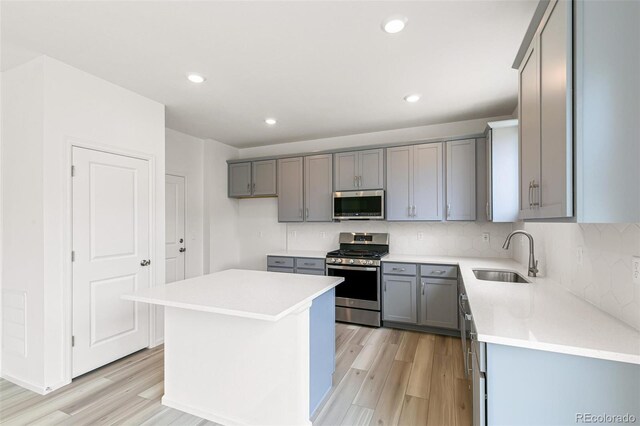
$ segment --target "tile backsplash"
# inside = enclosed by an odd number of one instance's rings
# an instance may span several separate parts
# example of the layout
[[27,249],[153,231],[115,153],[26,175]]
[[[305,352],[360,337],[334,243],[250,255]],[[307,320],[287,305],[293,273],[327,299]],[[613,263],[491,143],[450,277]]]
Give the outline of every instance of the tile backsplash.
[[[631,271],[631,256],[640,256],[640,224],[588,224],[516,223],[513,229],[524,229],[534,236],[536,247],[536,256],[539,260],[541,273],[553,279],[572,293],[590,302],[611,315],[640,330],[640,285],[633,283]],[[514,240],[512,244],[514,258],[526,266],[528,259],[528,245]]]
[[[512,224],[499,224],[475,222],[443,223],[410,223],[373,221],[367,222],[350,221],[338,223],[311,223],[287,224],[287,249],[292,250],[332,250],[338,248],[338,237],[340,232],[385,232],[390,234],[390,251],[395,254],[415,254],[483,257],[512,257],[511,251],[502,249],[502,243],[512,229]],[[489,241],[483,241],[482,234],[489,233]]]

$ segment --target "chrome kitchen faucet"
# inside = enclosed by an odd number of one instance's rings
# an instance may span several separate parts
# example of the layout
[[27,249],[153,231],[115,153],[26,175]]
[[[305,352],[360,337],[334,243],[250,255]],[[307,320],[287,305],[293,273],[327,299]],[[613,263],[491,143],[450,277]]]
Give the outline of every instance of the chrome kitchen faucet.
[[510,233],[507,237],[503,245],[503,249],[508,250],[510,245],[511,239],[514,235],[519,234],[526,236],[529,240],[529,250],[528,273],[528,277],[536,277],[539,271],[537,267],[539,262],[535,260],[534,249],[534,241],[533,237],[530,233],[521,230],[517,230]]

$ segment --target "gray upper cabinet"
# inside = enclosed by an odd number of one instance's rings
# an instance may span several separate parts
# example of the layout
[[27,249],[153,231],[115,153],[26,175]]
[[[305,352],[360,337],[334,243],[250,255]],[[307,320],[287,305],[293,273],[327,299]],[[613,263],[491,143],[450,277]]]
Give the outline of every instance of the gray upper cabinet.
[[309,156],[304,158],[304,176],[305,220],[311,222],[332,221],[332,154],[323,154],[321,155]]
[[519,185],[518,120],[502,120],[504,121],[489,122],[486,134],[486,175],[487,199],[485,209],[487,220],[495,222],[517,222],[519,210]]
[[228,196],[236,198],[277,196],[277,167],[276,160],[262,160],[260,161],[232,163],[228,165]]
[[262,161],[256,161],[252,163],[252,196],[275,196],[277,193],[277,186],[276,171],[277,169],[276,160],[266,160]]
[[417,280],[415,276],[405,276],[383,275],[383,320],[388,321],[417,324],[416,284]]
[[446,219],[450,221],[472,221],[476,219],[476,143],[475,139],[446,141],[446,161],[447,167],[446,178]]
[[402,146],[387,149],[387,219],[397,221],[428,220],[441,220],[443,213],[443,172],[442,143],[433,143],[411,146]]
[[278,222],[300,222],[304,221],[304,217],[303,212],[304,208],[303,201],[303,157],[296,157],[294,158],[287,158],[278,160]]
[[538,30],[525,55],[519,69],[519,102],[521,166],[520,171],[520,219],[540,219],[573,217],[573,192],[572,77],[572,1],[551,1]]
[[251,162],[245,162],[241,163],[233,163],[228,165],[228,191],[229,197],[246,197],[251,196],[251,175],[252,169]]
[[367,190],[376,189],[382,189],[384,186],[384,149],[373,149],[371,150],[349,152],[342,152],[334,154],[334,190],[339,191]]

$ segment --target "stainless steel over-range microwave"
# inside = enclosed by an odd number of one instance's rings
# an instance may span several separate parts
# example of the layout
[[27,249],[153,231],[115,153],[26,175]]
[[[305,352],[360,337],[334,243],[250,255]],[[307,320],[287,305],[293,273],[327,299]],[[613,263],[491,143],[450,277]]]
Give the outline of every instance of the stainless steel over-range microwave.
[[333,193],[333,219],[342,220],[365,219],[384,219],[385,199],[383,190],[372,190],[370,191],[346,191]]

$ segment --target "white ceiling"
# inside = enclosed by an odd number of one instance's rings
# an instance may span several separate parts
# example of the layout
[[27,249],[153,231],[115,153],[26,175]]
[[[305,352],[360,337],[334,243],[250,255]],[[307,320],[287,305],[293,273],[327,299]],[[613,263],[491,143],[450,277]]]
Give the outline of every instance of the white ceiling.
[[[318,1],[312,2],[203,2],[171,1],[165,2],[1,1],[2,69],[8,69],[43,53],[167,105],[167,126],[198,137],[210,138],[239,147],[246,147],[511,114],[517,102],[517,74],[510,67],[538,0],[450,1],[413,2]],[[393,14],[404,14],[409,20],[404,32],[392,35],[380,31],[381,21]],[[194,85],[184,78],[188,71],[203,73],[208,79],[203,85]],[[423,94],[422,100],[412,105],[403,101],[403,96],[415,92]],[[279,123],[272,128],[263,124],[266,117],[277,117]]]

